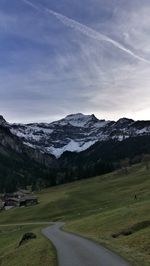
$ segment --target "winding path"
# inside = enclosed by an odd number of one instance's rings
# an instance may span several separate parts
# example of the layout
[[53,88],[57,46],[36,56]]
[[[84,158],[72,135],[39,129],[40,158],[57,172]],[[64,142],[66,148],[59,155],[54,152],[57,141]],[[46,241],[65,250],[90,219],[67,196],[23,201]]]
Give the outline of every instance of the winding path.
[[61,228],[64,224],[62,223],[55,223],[55,224],[47,228],[42,230],[43,234],[50,240],[51,240],[54,245],[55,246],[57,251],[58,257],[59,266],[131,266],[120,257],[116,255],[116,254],[105,248],[89,240],[88,240],[76,235],[62,231]]

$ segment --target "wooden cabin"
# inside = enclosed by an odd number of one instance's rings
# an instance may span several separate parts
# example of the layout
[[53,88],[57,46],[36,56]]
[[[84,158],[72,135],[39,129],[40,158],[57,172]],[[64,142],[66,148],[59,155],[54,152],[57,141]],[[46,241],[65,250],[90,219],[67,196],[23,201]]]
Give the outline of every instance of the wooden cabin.
[[24,206],[28,207],[26,206],[30,206],[38,204],[38,198],[35,196],[29,195],[27,196],[26,196],[20,199],[20,207]]
[[30,191],[24,190],[20,190],[14,193],[6,193],[3,197],[4,205],[8,207],[8,206],[15,207],[30,206],[38,204],[38,198],[34,195],[29,192]]

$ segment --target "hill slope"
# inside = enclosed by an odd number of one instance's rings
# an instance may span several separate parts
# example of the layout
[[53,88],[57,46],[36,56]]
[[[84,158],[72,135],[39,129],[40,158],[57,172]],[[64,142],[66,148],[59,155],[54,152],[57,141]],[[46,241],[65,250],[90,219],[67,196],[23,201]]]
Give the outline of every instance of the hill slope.
[[[55,250],[51,244],[50,241],[46,240],[44,236],[41,233],[41,227],[36,225],[30,225],[26,226],[22,226],[4,227],[0,228],[0,265],[3,266],[44,266],[42,265],[47,266],[51,265],[52,266],[56,266],[57,264],[56,260],[57,262],[56,254]],[[19,248],[18,245],[23,236],[26,232],[33,232],[37,237],[36,239],[28,241],[21,246]]]
[[[128,259],[133,265],[140,266],[148,266],[150,259],[149,249],[150,241],[150,229],[149,225],[146,221],[150,222],[150,170],[146,170],[145,165],[137,165],[129,168],[127,176],[121,170],[116,172],[84,181],[80,181],[45,190],[38,194],[40,204],[36,206],[27,208],[10,210],[11,211],[1,213],[0,223],[9,223],[37,221],[67,221],[67,229],[81,234],[104,244]],[[131,234],[125,236],[122,234],[115,239],[111,235],[131,231]],[[137,198],[135,200],[135,194]]]
[[13,191],[19,187],[24,187],[27,185],[35,185],[40,182],[50,185],[51,181],[49,177],[49,170],[44,166],[48,164],[53,166],[53,158],[49,156],[43,156],[40,152],[30,148],[24,145],[20,140],[20,139],[12,134],[7,127],[0,125],[0,193],[5,191],[9,192]]

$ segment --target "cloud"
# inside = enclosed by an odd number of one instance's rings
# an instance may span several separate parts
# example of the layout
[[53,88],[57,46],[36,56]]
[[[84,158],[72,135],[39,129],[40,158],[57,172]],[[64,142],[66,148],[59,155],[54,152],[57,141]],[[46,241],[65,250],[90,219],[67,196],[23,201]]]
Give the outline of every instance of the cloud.
[[[92,24],[87,12],[85,18],[78,13],[76,9],[69,13],[79,21],[82,19],[97,30],[93,32],[83,26],[74,20],[72,25],[76,30],[70,30],[70,19],[65,18],[66,27],[53,15],[49,16],[49,10],[45,13],[41,12],[41,5],[47,4],[48,8],[53,3],[53,9],[59,10],[59,8],[55,8],[55,2],[51,2],[44,0],[38,0],[38,10],[35,11],[27,6],[16,0],[15,11],[8,12],[8,7],[0,12],[0,18],[3,22],[3,27],[0,28],[1,32],[0,53],[0,113],[4,115],[11,122],[53,121],[70,113],[81,112],[88,114],[95,113],[99,118],[116,119],[123,116],[138,118],[148,119],[149,114],[150,90],[149,65],[142,60],[135,60],[133,56],[123,51],[108,41],[102,40],[110,35],[112,40],[116,40],[118,44],[122,43],[137,55],[144,58],[150,58],[149,49],[150,38],[148,36],[147,31],[150,26],[150,21],[146,13],[146,4],[145,10],[135,6],[133,9],[120,7],[109,21],[103,17],[101,24],[101,17],[95,21],[95,13],[93,13]],[[63,0],[61,0],[62,13],[69,14],[68,9],[63,9]],[[94,8],[99,7],[101,2],[94,0]],[[77,26],[87,33],[82,34]],[[104,32],[104,36],[99,37],[99,32]],[[22,13],[18,12],[18,5],[21,7]],[[80,2],[80,8],[84,5]],[[90,0],[86,0],[88,5]],[[109,7],[107,4],[106,12]],[[96,36],[101,39],[98,41]]]
[[54,12],[53,10],[46,8],[41,9],[27,0],[21,0],[25,3],[29,5],[35,9],[39,11],[44,11],[48,12],[53,15],[65,25],[76,30],[77,30],[88,37],[96,40],[101,42],[102,41],[108,42],[117,48],[135,58],[148,64],[150,64],[150,61],[149,61],[142,57],[136,54],[132,51],[128,49],[118,42],[96,31],[89,27],[65,16],[57,12]]

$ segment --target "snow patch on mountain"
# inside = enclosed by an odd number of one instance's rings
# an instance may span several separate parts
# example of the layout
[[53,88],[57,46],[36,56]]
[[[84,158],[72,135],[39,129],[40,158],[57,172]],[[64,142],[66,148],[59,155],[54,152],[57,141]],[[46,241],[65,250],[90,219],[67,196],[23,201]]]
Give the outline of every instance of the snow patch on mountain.
[[57,148],[53,147],[47,148],[47,152],[52,154],[57,158],[59,158],[64,152],[68,151],[72,152],[76,152],[78,153],[82,151],[87,149],[95,143],[97,141],[90,141],[85,143],[83,142],[77,142],[73,140],[69,140],[71,141],[66,145],[60,148]]

